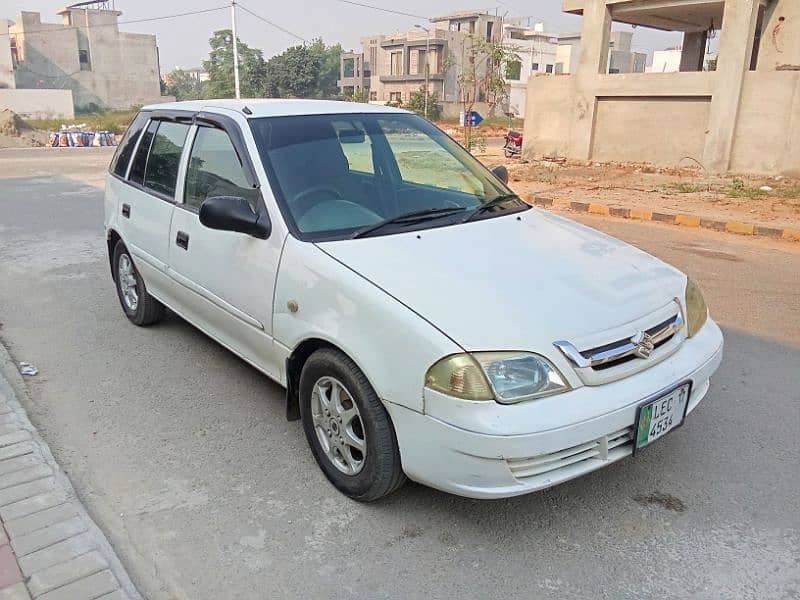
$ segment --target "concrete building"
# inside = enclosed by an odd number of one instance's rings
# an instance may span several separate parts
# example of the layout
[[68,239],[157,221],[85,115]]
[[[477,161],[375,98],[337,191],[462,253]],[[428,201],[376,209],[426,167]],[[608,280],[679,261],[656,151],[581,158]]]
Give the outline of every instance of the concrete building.
[[[612,31],[609,37],[606,73],[630,73],[645,72],[647,54],[632,51],[632,42],[633,32],[623,31]],[[555,74],[573,74],[577,68],[581,42],[581,33],[567,33],[557,35],[558,46],[556,55]]]
[[122,109],[157,101],[160,97],[159,62],[155,36],[151,35],[120,32],[118,24],[119,11],[106,9],[104,2],[90,3],[83,2],[57,11],[62,20],[60,24],[42,23],[40,13],[22,12],[17,19],[4,27],[5,20],[0,20],[0,34],[6,31],[8,35],[0,36],[0,84],[12,89],[42,90],[46,89],[71,90],[75,108],[79,110]]
[[421,26],[410,31],[361,38],[362,52],[343,52],[340,63],[339,89],[343,95],[352,96],[355,91],[366,93],[370,102],[382,103],[404,103],[409,101],[412,94],[424,86],[426,78],[426,64],[430,91],[436,93],[447,115],[457,114],[460,101],[458,75],[463,70],[468,48],[476,35],[497,41],[501,38],[501,17],[479,12],[461,12],[431,19],[431,25]]
[[[569,77],[530,78],[525,123],[525,151],[529,156],[558,155],[580,160],[643,161],[666,165],[683,163],[688,157],[714,172],[736,171],[800,176],[800,3],[796,0],[563,0],[563,10],[583,17],[580,49],[576,68]],[[612,21],[683,33],[680,72],[608,74],[609,43]],[[714,71],[703,71],[708,30],[719,31],[719,60]]]
[[[654,51],[652,64],[645,69],[646,72],[658,73],[675,72],[679,72],[683,53],[681,47]],[[706,52],[703,63],[703,71],[714,71],[716,67],[717,52]]]
[[558,42],[558,35],[545,32],[545,24],[540,21],[534,23],[532,27],[525,24],[525,19],[507,19],[503,24],[503,43],[508,47],[513,48],[520,60],[508,64],[504,75],[509,88],[508,111],[514,115],[523,116],[525,111],[528,79],[535,76],[554,74],[557,60]]

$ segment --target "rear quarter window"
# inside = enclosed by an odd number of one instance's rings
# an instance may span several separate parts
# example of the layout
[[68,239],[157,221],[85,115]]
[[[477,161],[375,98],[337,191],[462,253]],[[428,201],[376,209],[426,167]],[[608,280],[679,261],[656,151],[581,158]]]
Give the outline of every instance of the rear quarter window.
[[124,178],[127,171],[128,165],[135,149],[136,143],[148,121],[148,114],[139,112],[127,129],[112,159],[109,169],[111,173]]

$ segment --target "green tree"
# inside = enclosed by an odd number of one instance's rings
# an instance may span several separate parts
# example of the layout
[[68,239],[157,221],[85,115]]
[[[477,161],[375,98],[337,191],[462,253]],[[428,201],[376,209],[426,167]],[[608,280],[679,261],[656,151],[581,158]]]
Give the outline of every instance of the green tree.
[[266,63],[266,95],[273,97],[304,98],[315,97],[316,83],[321,65],[321,58],[318,53],[313,52],[311,46],[300,45],[289,48],[282,53],[272,57]]
[[337,81],[339,73],[339,61],[342,50],[340,45],[326,46],[320,38],[309,44],[293,46],[266,61],[266,95],[276,97],[313,98],[331,98],[338,97]]
[[339,96],[339,91],[337,83],[339,76],[340,59],[342,52],[342,48],[340,44],[326,46],[321,39],[315,39],[312,45],[312,51],[316,53],[320,56],[320,66],[318,74],[315,95],[316,98],[325,99],[335,98]]
[[201,98],[203,93],[201,83],[187,72],[181,69],[176,68],[165,76],[165,88],[164,93],[175,96],[177,100],[188,100]]
[[[204,61],[204,67],[209,75],[209,80],[203,83],[203,95],[208,98],[231,98],[235,96],[235,91],[233,65],[233,37],[230,29],[214,31],[213,37],[209,41],[211,49],[208,60]],[[242,97],[258,97],[263,95],[266,85],[266,65],[261,50],[251,48],[237,39],[239,61],[240,83],[240,90]]]
[[363,103],[367,103],[369,100],[369,91],[364,89],[358,89],[347,99],[353,102]]
[[[462,50],[462,67],[457,79],[461,103],[465,114],[470,115],[476,102],[487,102],[489,109],[489,116],[493,116],[495,107],[508,99],[509,87],[504,78],[508,65],[521,60],[514,46],[505,45],[501,42],[487,39],[480,36],[470,35]],[[464,129],[465,148],[470,149],[476,145],[480,145],[480,136],[476,136],[468,119]]]
[[441,119],[441,106],[439,103],[437,92],[427,92],[423,86],[419,91],[411,93],[409,101],[404,107],[425,117],[425,98],[427,93],[427,119],[434,121]]

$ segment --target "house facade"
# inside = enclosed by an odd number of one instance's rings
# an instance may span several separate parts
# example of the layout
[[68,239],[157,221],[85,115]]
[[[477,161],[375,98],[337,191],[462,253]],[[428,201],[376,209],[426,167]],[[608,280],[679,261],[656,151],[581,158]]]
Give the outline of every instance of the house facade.
[[346,52],[342,54],[338,84],[342,95],[352,96],[357,92],[371,102],[399,104],[407,103],[413,94],[425,86],[427,70],[428,90],[436,94],[448,113],[461,101],[458,80],[468,56],[468,48],[474,39],[481,38],[499,41],[502,34],[501,17],[479,12],[462,12],[432,19],[430,23],[407,32],[365,37],[360,40],[362,48],[360,52]]

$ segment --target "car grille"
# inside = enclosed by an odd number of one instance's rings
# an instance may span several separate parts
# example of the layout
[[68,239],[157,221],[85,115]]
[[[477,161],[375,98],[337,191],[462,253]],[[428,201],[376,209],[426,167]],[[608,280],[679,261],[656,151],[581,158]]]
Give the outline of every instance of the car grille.
[[[626,325],[618,327],[608,337],[595,335],[587,336],[593,343],[588,343],[587,338],[572,341],[562,340],[554,342],[554,346],[571,362],[577,374],[586,385],[600,385],[626,377],[655,365],[665,359],[678,349],[685,335],[683,314],[677,301],[673,301],[648,316],[642,317]],[[606,342],[609,338],[614,341]]]
[[[625,349],[631,345],[630,338],[618,340],[605,345],[581,352],[583,357],[592,361],[591,368],[597,371],[616,366],[637,358],[633,353],[625,353]],[[681,324],[680,312],[672,317],[645,331],[654,339],[654,350],[671,340]],[[597,361],[596,356],[612,355],[604,362]]]
[[518,479],[524,479],[550,473],[586,461],[601,461],[614,460],[632,451],[633,431],[633,425],[592,441],[555,452],[522,459],[508,459],[507,463],[513,475]]

